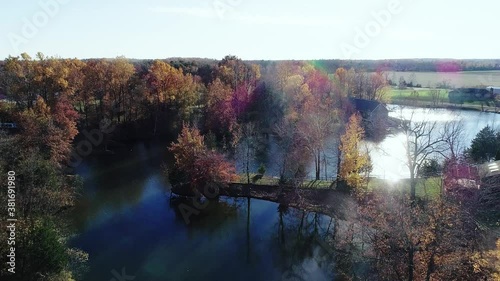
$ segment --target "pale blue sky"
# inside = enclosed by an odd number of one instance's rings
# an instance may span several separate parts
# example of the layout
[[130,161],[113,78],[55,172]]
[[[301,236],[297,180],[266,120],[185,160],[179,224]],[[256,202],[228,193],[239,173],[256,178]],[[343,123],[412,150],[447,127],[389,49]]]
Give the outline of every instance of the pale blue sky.
[[[179,1],[139,0],[42,0],[32,1],[24,0],[12,1],[2,0],[0,59],[23,52],[33,55],[39,51],[47,55],[84,58],[125,56],[129,58],[203,57],[219,59],[228,54],[233,54],[245,59],[344,59],[425,58],[500,58],[499,19],[500,3],[494,0],[457,1],[445,0],[347,0],[343,1],[321,0],[278,0],[185,0]],[[52,9],[44,9],[40,3],[59,3]]]

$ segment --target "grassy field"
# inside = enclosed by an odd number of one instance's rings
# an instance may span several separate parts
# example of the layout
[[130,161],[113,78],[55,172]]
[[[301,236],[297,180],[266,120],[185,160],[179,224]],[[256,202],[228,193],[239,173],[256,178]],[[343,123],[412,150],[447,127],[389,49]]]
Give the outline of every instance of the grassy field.
[[415,84],[420,84],[424,87],[435,87],[439,83],[445,82],[450,85],[457,88],[460,87],[472,87],[481,85],[488,86],[500,86],[500,71],[470,71],[466,72],[388,72],[388,78],[398,83],[400,76],[404,77],[407,82],[411,81]]
[[419,88],[409,89],[411,88],[401,90],[396,88],[392,88],[389,92],[389,96],[391,101],[395,102],[400,101],[418,101],[431,102],[435,101],[439,103],[449,103],[448,94],[449,91],[444,89],[438,90],[433,91],[427,88]]
[[[437,198],[441,193],[442,186],[442,182],[440,177],[432,177],[434,178],[422,179],[417,179],[416,193],[417,197],[428,199]],[[409,193],[410,189],[410,183],[409,179],[402,180],[397,182],[393,182],[381,179],[372,178],[369,182],[368,187],[370,189],[387,189],[395,191],[400,191],[404,193]]]
[[401,90],[394,87],[389,90],[388,94],[390,99],[389,103],[395,104],[419,106],[423,107],[450,108],[456,108],[469,109],[481,111],[484,110],[490,112],[498,112],[499,108],[495,108],[494,103],[489,106],[478,101],[459,104],[450,103],[448,96],[449,90],[441,89],[434,91],[428,88],[410,88]]

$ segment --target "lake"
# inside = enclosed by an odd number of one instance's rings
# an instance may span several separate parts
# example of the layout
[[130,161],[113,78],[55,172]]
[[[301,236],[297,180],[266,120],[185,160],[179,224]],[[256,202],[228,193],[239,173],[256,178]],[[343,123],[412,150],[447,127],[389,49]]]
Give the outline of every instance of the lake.
[[[471,142],[479,131],[487,125],[497,129],[500,125],[500,114],[490,113],[475,111],[440,109],[432,109],[405,107],[392,105],[388,107],[390,110],[389,117],[409,119],[413,113],[413,120],[417,122],[423,121],[436,122],[436,131],[440,130],[446,122],[457,122],[462,121],[464,125],[464,133],[462,143],[465,147],[470,146]],[[371,150],[370,155],[373,162],[373,171],[371,175],[380,178],[392,180],[397,180],[410,177],[406,163],[405,156],[406,152],[404,147],[405,141],[405,137],[403,133],[397,133],[392,135],[388,135],[383,141],[377,144],[373,143],[367,143]]]
[[190,216],[187,224],[179,210],[179,204],[186,203],[181,199],[171,200],[169,187],[160,170],[160,164],[171,159],[166,149],[166,140],[149,143],[138,143],[113,155],[88,157],[76,170],[84,178],[84,189],[71,215],[75,232],[79,234],[72,239],[70,244],[89,253],[89,269],[83,280],[118,280],[115,275],[124,273],[139,280],[336,280],[335,255],[325,247],[324,241],[332,238],[337,222],[328,216],[283,207],[275,203],[257,200],[223,198],[218,202],[209,202],[208,207],[199,214]]

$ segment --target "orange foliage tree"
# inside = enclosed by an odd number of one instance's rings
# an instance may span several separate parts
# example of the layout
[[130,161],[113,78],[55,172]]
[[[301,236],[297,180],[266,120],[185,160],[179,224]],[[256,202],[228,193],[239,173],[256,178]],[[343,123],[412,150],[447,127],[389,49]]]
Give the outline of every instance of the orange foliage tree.
[[189,181],[191,188],[199,188],[209,183],[228,183],[237,179],[236,171],[234,165],[225,160],[223,156],[215,151],[207,149],[204,140],[198,129],[184,125],[178,139],[170,145],[169,150],[174,154],[175,162],[175,168],[181,174],[182,180]]
[[473,217],[457,203],[443,198],[438,198],[417,204],[403,195],[390,191],[378,191],[363,198],[364,202],[360,206],[360,211],[365,231],[365,237],[372,248],[365,254],[373,260],[381,280],[489,280],[485,277],[490,274],[487,264],[479,262],[475,254],[479,244],[481,235]]
[[22,134],[22,146],[28,149],[38,148],[40,152],[47,153],[47,158],[51,160],[55,165],[60,165],[66,161],[70,154],[72,146],[72,142],[74,138],[78,133],[76,126],[76,122],[78,118],[78,114],[66,98],[63,96],[58,98],[55,105],[52,109],[47,105],[42,97],[39,97],[33,107],[25,110],[19,113],[18,118],[19,125],[23,129]]

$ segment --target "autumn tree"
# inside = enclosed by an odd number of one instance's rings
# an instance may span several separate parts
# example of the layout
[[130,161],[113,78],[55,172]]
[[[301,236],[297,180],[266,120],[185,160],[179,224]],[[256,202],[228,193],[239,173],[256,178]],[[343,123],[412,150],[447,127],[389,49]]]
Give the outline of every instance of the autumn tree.
[[345,109],[348,103],[348,98],[352,93],[352,80],[351,76],[348,71],[343,68],[338,68],[335,72],[333,76],[332,87],[332,91],[333,101],[336,107],[341,109]]
[[247,87],[253,87],[255,88],[257,80],[261,77],[260,68],[258,65],[252,64],[247,64],[237,57],[228,55],[221,60],[218,65],[215,71],[215,76],[223,82],[228,85],[234,90],[239,86],[245,85]]
[[276,137],[277,143],[280,148],[282,154],[277,159],[280,170],[280,182],[282,183],[295,185],[297,182],[301,182],[306,175],[306,166],[310,160],[309,158],[311,154],[305,148],[304,142],[299,133],[296,122],[288,118],[285,118],[278,123],[273,127],[273,131]]
[[296,73],[296,71],[297,67],[291,62],[287,61],[283,62],[277,62],[274,67],[271,79],[273,87],[280,93],[284,93],[285,86],[287,82],[288,77],[289,77]]
[[215,151],[207,149],[204,140],[198,129],[184,125],[181,132],[178,137],[177,141],[172,143],[169,147],[169,151],[173,153],[175,160],[175,167],[183,176],[179,179],[187,182],[180,182],[184,184],[190,183],[191,188],[199,188],[208,183],[227,183],[236,180],[236,175],[234,165],[226,161],[223,156]]
[[190,74],[184,75],[181,69],[177,69],[162,61],[156,60],[151,66],[146,77],[147,84],[150,92],[150,100],[154,105],[156,110],[155,111],[154,133],[156,133],[157,124],[160,111],[164,111],[168,107],[173,107],[185,121],[189,117],[199,97],[198,93],[199,85]]
[[29,55],[24,53],[19,57],[15,57],[9,56],[4,62],[0,76],[1,87],[5,90],[8,97],[15,101],[17,106],[19,109],[30,108],[33,106],[36,100],[37,90],[35,87],[34,79],[35,75],[35,63]]
[[378,101],[384,103],[388,101],[388,84],[386,79],[383,74],[384,73],[378,72],[367,75],[367,86],[365,90],[367,95],[365,95],[366,99]]
[[362,139],[364,135],[364,131],[361,125],[361,118],[358,114],[354,114],[349,119],[345,133],[341,138],[340,150],[342,156],[340,170],[340,178],[346,181],[348,185],[356,189],[357,190],[363,186],[365,180],[364,180],[361,172],[368,163],[368,155],[360,149]]
[[69,156],[72,148],[72,142],[74,138],[78,133],[76,126],[76,122],[78,118],[78,114],[66,98],[62,95],[58,100],[55,106],[51,109],[41,97],[38,98],[33,108],[27,109],[18,114],[17,118],[19,125],[22,129],[22,133],[23,137],[21,141],[21,145],[26,148],[37,148],[51,160],[55,166],[63,165]]
[[308,107],[302,114],[300,119],[297,124],[298,134],[306,148],[310,153],[314,160],[315,166],[315,179],[320,181],[320,177],[322,158],[324,159],[326,144],[329,139],[337,129],[338,117],[336,111],[324,104],[321,104],[319,100],[316,100],[315,104]]
[[125,100],[130,94],[130,81],[135,72],[134,66],[123,57],[119,57],[109,62],[106,76],[107,90],[103,98],[103,103],[104,109],[111,121],[116,119],[119,124],[127,109],[125,106]]
[[84,112],[86,123],[88,123],[90,113],[93,112],[96,120],[92,120],[96,123],[103,119],[105,115],[104,108],[104,99],[110,88],[108,81],[110,64],[108,60],[89,60],[83,69],[84,77],[83,86],[82,84],[83,90],[77,97],[81,107],[80,109]]
[[57,97],[61,95],[65,95],[70,98],[81,89],[81,71],[84,63],[76,59],[63,59],[51,57],[47,57],[41,53],[37,53],[36,59],[32,59],[28,54],[24,53],[19,57],[11,57],[7,58],[0,72],[0,85],[7,93],[7,95],[15,101],[20,109],[31,108],[35,103],[37,96],[41,96],[49,106],[53,107],[57,101]]
[[70,90],[71,86],[69,80],[70,70],[68,66],[67,61],[59,58],[47,57],[41,53],[37,53],[37,59],[34,63],[34,85],[37,90],[37,94],[43,98],[49,106],[53,106],[56,102],[57,96],[63,94],[70,95],[74,93]]
[[191,128],[186,125],[184,125],[181,132],[178,137],[177,142],[171,144],[169,149],[174,155],[176,165],[180,170],[187,171],[194,166],[194,164],[196,157],[204,152],[205,148],[204,137],[200,134],[199,130],[195,128]]
[[195,164],[194,169],[195,173],[191,175],[191,183],[193,186],[200,187],[205,184],[210,183],[227,184],[235,181],[238,179],[235,168],[233,163],[228,162],[223,155],[215,151],[211,150],[207,150],[201,155],[197,158]]
[[233,106],[233,93],[232,89],[218,78],[208,86],[208,90],[204,100],[205,108],[205,126],[208,130],[213,132],[220,136],[225,136],[228,138],[236,133],[238,129],[237,116]]
[[323,101],[328,98],[332,89],[332,85],[327,73],[317,69],[313,68],[305,73],[305,83],[307,83],[312,95],[318,99]]
[[461,209],[459,204],[442,198],[431,200],[417,204],[400,194],[395,194],[391,191],[373,193],[368,200],[364,202],[360,212],[367,233],[366,237],[373,248],[371,255],[381,279],[386,280],[484,280],[487,270],[484,266],[480,266],[475,262],[473,257],[478,245],[480,235],[474,218]]
[[241,126],[250,121],[250,108],[253,103],[258,81],[261,75],[259,66],[246,63],[234,56],[227,56],[220,61],[214,71],[214,81],[208,85],[208,89],[205,100],[205,112],[206,128],[210,131],[214,132],[219,138],[223,138],[233,146],[238,142],[241,135]]

